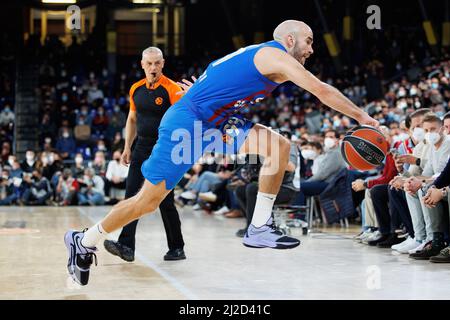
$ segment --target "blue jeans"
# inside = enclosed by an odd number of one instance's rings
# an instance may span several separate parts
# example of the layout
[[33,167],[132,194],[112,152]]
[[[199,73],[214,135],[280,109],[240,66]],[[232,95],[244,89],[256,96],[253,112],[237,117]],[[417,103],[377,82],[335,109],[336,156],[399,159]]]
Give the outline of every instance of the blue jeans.
[[4,198],[5,199],[0,200],[0,205],[10,205],[14,202],[19,198],[17,194],[15,194],[15,193],[11,195]]
[[206,192],[211,191],[213,186],[218,184],[222,181],[218,176],[218,174],[213,172],[208,171],[204,171],[200,176],[196,182],[194,183],[190,189],[198,193],[202,193]]
[[306,196],[316,196],[323,192],[328,185],[328,183],[324,181],[312,181],[310,182],[306,181],[300,183],[300,191],[296,196],[296,198],[294,204],[302,205],[306,205]]
[[84,204],[97,205],[103,205],[104,203],[104,197],[103,195],[99,193],[94,192],[90,194],[88,194],[78,193],[78,201],[80,205]]

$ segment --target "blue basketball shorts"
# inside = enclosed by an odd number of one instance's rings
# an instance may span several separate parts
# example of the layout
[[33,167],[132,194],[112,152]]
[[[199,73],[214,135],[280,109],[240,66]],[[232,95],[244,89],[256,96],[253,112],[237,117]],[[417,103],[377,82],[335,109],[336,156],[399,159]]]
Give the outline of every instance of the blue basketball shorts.
[[209,123],[201,120],[199,116],[190,108],[181,104],[177,103],[167,110],[161,121],[158,133],[158,139],[149,158],[142,165],[141,170],[144,177],[153,184],[157,184],[165,179],[167,190],[173,189],[183,176],[200,158],[206,152],[213,152],[216,154],[237,154],[240,148],[243,144],[254,124],[239,114],[232,115],[216,128]]

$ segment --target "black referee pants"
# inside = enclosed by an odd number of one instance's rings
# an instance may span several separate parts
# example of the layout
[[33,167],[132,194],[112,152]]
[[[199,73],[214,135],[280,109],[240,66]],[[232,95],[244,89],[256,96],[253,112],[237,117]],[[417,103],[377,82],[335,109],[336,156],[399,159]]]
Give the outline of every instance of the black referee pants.
[[[126,180],[126,198],[129,198],[137,194],[144,182],[144,178],[141,172],[141,167],[143,162],[148,159],[157,140],[151,140],[139,138],[138,139],[132,151],[131,160],[128,176]],[[184,243],[181,231],[181,223],[179,219],[179,215],[174,203],[174,192],[172,190],[161,203],[159,207],[162,217],[166,234],[169,251],[171,250],[184,247]],[[118,241],[123,244],[135,250],[135,235],[138,222],[138,218],[124,227],[119,237]]]

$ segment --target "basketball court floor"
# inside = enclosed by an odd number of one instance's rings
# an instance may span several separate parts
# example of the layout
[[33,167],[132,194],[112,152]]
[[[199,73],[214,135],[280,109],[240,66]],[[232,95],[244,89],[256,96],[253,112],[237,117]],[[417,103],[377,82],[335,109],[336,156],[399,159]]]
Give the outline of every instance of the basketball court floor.
[[[447,299],[450,295],[450,264],[433,264],[427,261],[416,261],[387,249],[373,248],[353,242],[351,238],[359,229],[355,227],[350,229],[324,229],[319,233],[303,236],[300,229],[294,229],[292,233],[302,240],[300,247],[290,250],[251,249],[243,246],[240,239],[233,234],[244,225],[244,219],[228,219],[199,212],[194,212],[188,207],[180,209],[187,259],[182,261],[163,261],[162,257],[167,250],[165,234],[159,213],[144,217],[138,227],[136,262],[128,263],[108,254],[101,245],[98,254],[98,266],[91,267],[91,277],[89,285],[81,288],[68,280],[66,270],[67,255],[63,240],[64,233],[70,228],[79,229],[90,226],[106,214],[109,207],[2,207],[0,211],[0,299],[234,299],[389,299]],[[117,239],[118,231],[110,236]]]

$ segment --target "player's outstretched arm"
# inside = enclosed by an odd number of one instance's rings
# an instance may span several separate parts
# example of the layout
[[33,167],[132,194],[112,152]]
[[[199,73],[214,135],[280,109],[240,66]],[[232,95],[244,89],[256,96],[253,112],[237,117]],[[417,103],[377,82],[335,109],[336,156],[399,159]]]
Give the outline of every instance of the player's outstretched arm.
[[337,89],[321,81],[306,69],[296,60],[288,54],[278,49],[272,48],[264,48],[259,51],[255,57],[255,64],[260,72],[266,75],[276,75],[277,81],[280,82],[291,81],[300,87],[312,93],[324,104],[358,121],[359,123],[378,127],[379,123],[353,103]]

